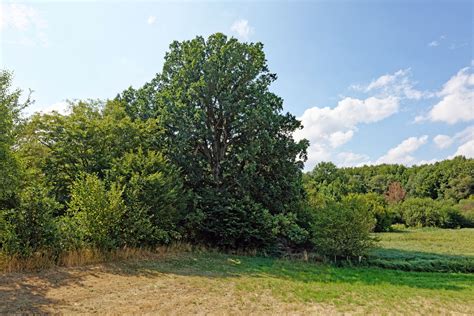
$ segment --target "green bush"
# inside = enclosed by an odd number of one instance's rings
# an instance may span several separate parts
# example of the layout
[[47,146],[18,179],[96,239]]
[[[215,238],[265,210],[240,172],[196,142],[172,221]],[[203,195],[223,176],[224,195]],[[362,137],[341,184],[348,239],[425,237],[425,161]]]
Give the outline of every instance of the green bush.
[[394,215],[390,212],[386,202],[383,196],[379,194],[373,193],[367,193],[365,194],[350,194],[346,197],[352,200],[356,200],[362,204],[375,218],[375,222],[374,231],[379,232],[389,231],[392,224],[394,220]]
[[122,189],[114,184],[107,190],[105,183],[93,174],[81,174],[72,185],[71,192],[71,200],[68,204],[69,209],[68,212],[72,218],[71,223],[77,225],[78,234],[87,243],[93,246],[106,249],[118,246],[120,241],[120,225],[124,214],[126,210],[122,197]]
[[54,212],[58,210],[60,206],[56,201],[48,196],[48,190],[40,185],[32,187],[27,187],[20,193],[19,200],[19,204],[15,209],[0,211],[0,244],[2,252],[10,255],[17,254],[25,257],[30,255],[36,251],[48,249],[53,250],[57,250],[58,246],[58,233],[53,216]]
[[187,201],[187,196],[184,190],[179,170],[171,165],[161,154],[153,151],[143,152],[140,148],[138,151],[125,154],[121,159],[114,161],[112,169],[109,173],[109,180],[120,184],[123,188],[123,194],[124,202],[127,208],[123,218],[122,232],[123,242],[128,245],[150,245],[168,243],[181,237],[179,225],[184,219],[184,211]]
[[315,208],[314,213],[314,221],[312,227],[312,241],[316,251],[317,252],[330,258],[353,258],[366,255],[373,246],[375,241],[371,233],[375,225],[375,221],[373,216],[366,206],[360,199],[353,196],[344,197],[341,202],[327,201],[323,206]]
[[452,203],[445,201],[438,201],[427,198],[409,198],[400,205],[401,214],[403,222],[408,226],[415,227],[432,227],[453,228],[462,226],[462,216]]
[[202,198],[198,198],[197,213],[202,214],[197,224],[198,231],[197,238],[205,243],[226,249],[259,248],[268,248],[273,246],[275,242],[275,236],[273,232],[273,217],[267,209],[263,208],[260,204],[253,202],[251,198],[245,197],[241,199],[237,199],[230,195],[223,192],[216,192],[204,194]]

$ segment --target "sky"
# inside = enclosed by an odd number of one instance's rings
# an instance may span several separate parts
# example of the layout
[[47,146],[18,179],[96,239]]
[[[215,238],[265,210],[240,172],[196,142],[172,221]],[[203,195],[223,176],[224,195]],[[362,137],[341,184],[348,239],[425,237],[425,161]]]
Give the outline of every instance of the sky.
[[199,35],[207,36],[218,31],[247,42],[262,42],[270,70],[279,76],[270,89],[284,99],[284,108],[302,121],[304,128],[294,134],[296,139],[307,138],[310,142],[306,171],[321,161],[332,161],[339,166],[356,166],[365,164],[398,163],[408,165],[430,163],[460,155],[474,158],[474,1],[387,1],[233,1],[62,1],[1,2],[0,7],[0,68],[14,71],[14,85],[26,91],[32,89],[35,102],[26,112],[66,111],[66,100],[112,98],[129,86],[140,87],[161,71],[164,56],[172,40],[189,40]]

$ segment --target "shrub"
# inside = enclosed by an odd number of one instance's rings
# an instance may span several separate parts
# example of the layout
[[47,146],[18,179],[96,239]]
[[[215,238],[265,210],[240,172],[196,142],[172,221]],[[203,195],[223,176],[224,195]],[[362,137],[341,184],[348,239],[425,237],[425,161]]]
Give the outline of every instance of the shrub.
[[445,201],[438,201],[427,198],[409,198],[403,202],[400,206],[402,217],[402,219],[407,226],[418,227],[431,227],[454,228],[462,225],[462,218],[460,214],[456,209],[452,203]]
[[120,239],[120,226],[125,209],[125,206],[122,199],[122,190],[115,183],[108,191],[103,181],[93,174],[81,174],[72,185],[71,192],[71,200],[68,204],[69,209],[68,212],[73,218],[70,223],[77,226],[79,236],[88,243],[96,247],[106,249],[118,246]]
[[347,199],[352,200],[356,200],[360,203],[372,214],[375,219],[374,231],[377,232],[389,231],[393,221],[394,215],[390,212],[383,196],[375,193],[368,193],[366,194],[351,194],[347,196]]
[[183,188],[181,177],[178,169],[174,167],[159,153],[153,151],[143,152],[140,148],[138,151],[125,154],[121,159],[114,161],[113,167],[109,174],[109,180],[117,182],[124,188],[123,193],[124,202],[127,207],[123,220],[122,231],[123,242],[129,245],[150,245],[168,243],[175,239],[179,239],[181,235],[177,226],[183,221],[185,208],[187,201],[187,196]]
[[217,191],[212,194],[208,192],[202,198],[198,197],[197,212],[202,215],[198,224],[197,228],[199,232],[197,237],[208,244],[227,249],[262,248],[274,246],[275,240],[275,236],[273,232],[273,218],[269,211],[260,204],[254,202],[251,198],[247,197],[236,199],[232,195]]
[[28,256],[37,251],[47,249],[57,250],[58,240],[57,228],[54,221],[53,216],[54,212],[58,210],[60,206],[56,201],[48,196],[47,189],[39,185],[32,187],[27,187],[20,193],[19,200],[19,205],[15,209],[0,211],[0,245],[3,252],[10,255],[17,254],[24,257]]
[[366,255],[373,246],[375,241],[371,234],[375,223],[374,217],[364,204],[357,198],[349,196],[344,198],[341,202],[328,201],[321,207],[314,209],[314,221],[312,227],[312,241],[317,252],[330,258],[353,258]]

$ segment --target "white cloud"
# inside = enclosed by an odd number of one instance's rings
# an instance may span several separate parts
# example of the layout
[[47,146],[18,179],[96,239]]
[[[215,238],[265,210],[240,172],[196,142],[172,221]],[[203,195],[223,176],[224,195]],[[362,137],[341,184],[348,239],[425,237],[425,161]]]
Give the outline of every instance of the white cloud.
[[254,28],[250,26],[248,20],[243,19],[239,19],[234,22],[231,27],[231,31],[237,34],[238,37],[244,40],[248,40],[250,36],[254,32]]
[[454,138],[457,141],[462,142],[466,142],[470,140],[474,139],[474,125],[471,125],[455,135]]
[[425,118],[434,121],[444,122],[449,124],[453,124],[458,122],[474,120],[474,75],[472,67],[466,67],[461,70],[444,84],[442,90],[437,95],[442,98],[438,103],[433,106]]
[[417,165],[420,165],[433,164],[441,160],[437,159],[438,158],[432,158],[434,159],[426,160],[422,160],[418,161],[415,163],[413,164]]
[[351,152],[342,152],[338,154],[337,155],[337,165],[339,166],[348,167],[346,166],[362,165],[363,163],[367,163],[369,156],[364,154],[359,154]]
[[434,138],[440,136],[444,136],[451,141],[449,145],[456,143],[460,144],[456,152],[452,155],[448,157],[450,159],[456,157],[454,156],[463,155],[469,158],[474,158],[474,125],[471,125],[451,137],[444,135],[439,135]]
[[328,147],[322,144],[316,143],[312,143],[314,144],[310,144],[309,148],[307,150],[308,159],[305,164],[305,169],[307,170],[311,170],[318,162],[325,161],[330,161],[332,157],[332,153]]
[[149,16],[147,19],[147,24],[152,25],[156,23],[156,16]]
[[47,106],[39,111],[40,113],[45,114],[51,113],[53,112],[57,112],[60,114],[65,115],[69,114],[71,109],[70,107],[70,103],[66,101],[60,101],[48,106]]
[[457,133],[453,136],[452,137],[447,135],[438,135],[433,138],[434,142],[438,148],[443,149],[450,147],[453,143],[464,143],[468,142],[473,139],[474,139],[474,125],[470,125],[472,126],[469,126],[463,130]]
[[403,141],[398,145],[390,150],[376,161],[376,164],[388,163],[389,164],[401,164],[410,165],[415,163],[415,158],[410,155],[427,142],[429,136],[425,135],[420,137],[412,137],[408,138]]
[[317,162],[330,159],[332,156],[333,149],[337,148],[348,142],[354,135],[358,128],[359,124],[373,123],[385,119],[398,111],[399,107],[398,99],[390,97],[382,99],[371,97],[364,100],[347,97],[338,102],[336,108],[323,107],[325,108],[314,107],[307,109],[299,119],[302,121],[304,128],[295,132],[294,137],[298,140],[305,138],[309,140],[311,145],[308,151],[308,161],[305,165],[310,168]]
[[339,131],[338,131],[329,135],[329,141],[332,148],[336,148],[339,147],[347,142],[352,138],[354,134],[354,130],[350,130],[345,132]]
[[429,43],[428,44],[429,47],[435,47],[440,46],[442,42],[446,39],[446,36],[445,35],[441,35],[437,40],[434,40]]
[[436,135],[433,140],[436,145],[439,149],[443,149],[447,148],[452,145],[453,141],[454,140],[450,137],[446,135]]
[[453,155],[449,157],[450,159],[455,157],[456,156],[462,155],[466,157],[467,158],[474,158],[474,139],[472,139],[470,140],[458,147],[457,151]]
[[295,133],[295,139],[307,138],[311,142],[324,141],[328,142],[332,147],[336,148],[350,140],[357,129],[357,125],[363,123],[371,123],[379,121],[397,112],[399,107],[399,103],[397,98],[388,98],[382,99],[371,97],[364,100],[347,97],[337,103],[339,104],[335,108],[323,107],[325,108],[314,107],[307,109],[299,119],[302,121],[304,128]]
[[411,79],[411,72],[410,68],[399,70],[392,74],[385,74],[365,85],[355,85],[351,86],[354,90],[362,91],[366,93],[371,92],[375,92],[377,96],[381,97],[394,96],[401,98],[404,98],[418,100],[424,98],[428,98],[433,96],[432,93],[415,89],[416,82]]

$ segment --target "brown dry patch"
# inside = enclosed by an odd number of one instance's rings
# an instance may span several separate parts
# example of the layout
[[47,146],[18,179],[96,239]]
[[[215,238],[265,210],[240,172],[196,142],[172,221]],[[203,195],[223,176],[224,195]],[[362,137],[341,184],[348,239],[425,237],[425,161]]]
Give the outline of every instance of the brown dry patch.
[[223,279],[201,276],[188,276],[155,272],[145,273],[135,273],[123,269],[118,265],[97,265],[83,268],[63,268],[35,273],[12,273],[0,277],[0,314],[25,313],[50,313],[73,314],[93,313],[110,314],[168,314],[172,315],[193,314],[229,315],[236,314],[337,314],[335,308],[329,305],[288,303],[280,301],[266,291],[258,293],[246,293],[236,289],[236,281],[231,278]]

